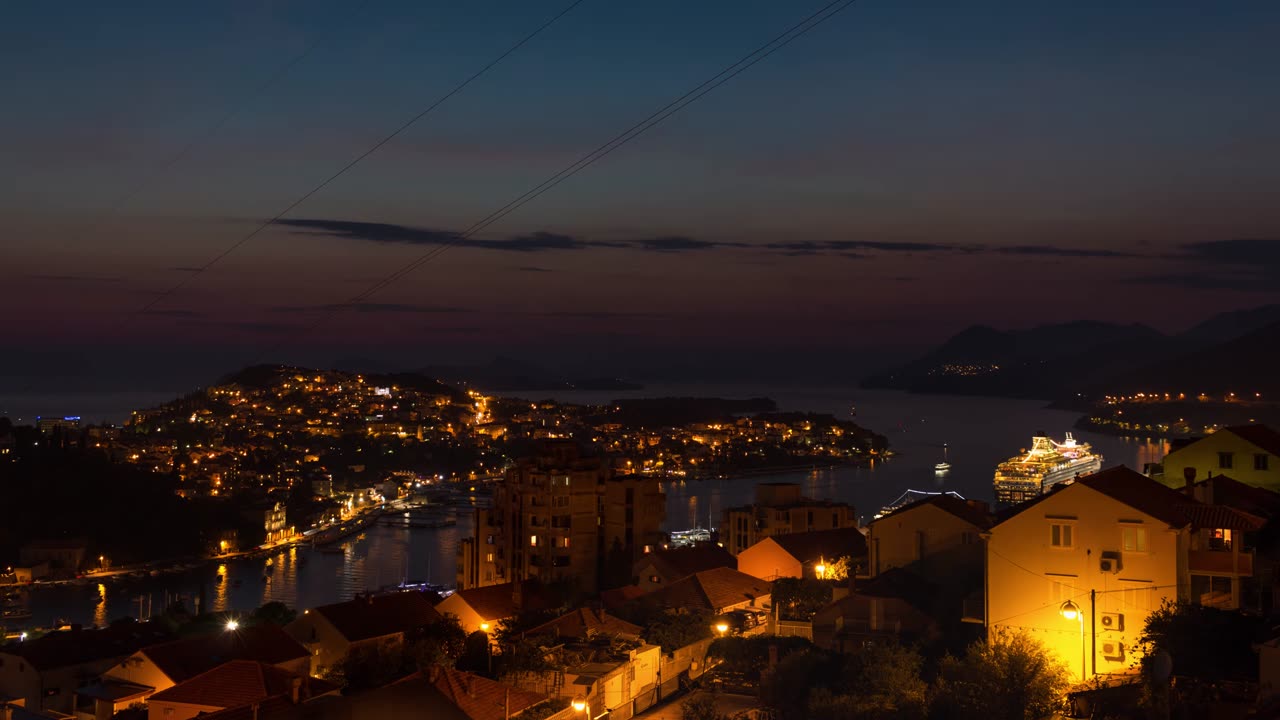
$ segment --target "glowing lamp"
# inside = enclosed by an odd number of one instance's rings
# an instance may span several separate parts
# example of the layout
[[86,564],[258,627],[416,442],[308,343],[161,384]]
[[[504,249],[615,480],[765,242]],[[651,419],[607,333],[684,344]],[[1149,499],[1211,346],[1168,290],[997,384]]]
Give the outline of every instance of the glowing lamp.
[[728,624],[724,622],[720,622],[715,625],[715,629],[719,634],[723,635],[727,632],[729,628]]
[[1068,600],[1060,607],[1060,613],[1066,620],[1070,621],[1075,620],[1080,617],[1080,611],[1077,605],[1072,601]]
[[479,627],[482,632],[488,633],[490,629],[490,624],[487,622],[482,622]]
[[577,712],[586,712],[587,702],[583,699],[574,699],[572,702],[573,709]]
[[236,631],[239,627],[238,621],[232,619],[227,621],[225,627],[227,631]]

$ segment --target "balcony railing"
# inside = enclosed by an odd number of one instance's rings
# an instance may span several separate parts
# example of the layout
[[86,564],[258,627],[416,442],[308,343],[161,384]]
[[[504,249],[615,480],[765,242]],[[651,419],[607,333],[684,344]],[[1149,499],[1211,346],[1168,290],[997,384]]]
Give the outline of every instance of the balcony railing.
[[1188,564],[1190,572],[1195,573],[1233,574],[1241,576],[1253,576],[1254,555],[1252,551],[1239,553],[1238,560],[1233,561],[1233,553],[1229,551],[1197,550],[1190,550]]

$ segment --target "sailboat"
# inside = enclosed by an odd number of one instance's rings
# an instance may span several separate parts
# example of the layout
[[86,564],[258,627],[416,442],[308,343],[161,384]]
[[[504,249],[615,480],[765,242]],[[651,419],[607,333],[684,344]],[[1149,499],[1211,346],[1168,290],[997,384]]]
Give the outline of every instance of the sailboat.
[[944,443],[943,447],[944,453],[943,461],[939,463],[935,464],[935,474],[940,475],[944,475],[950,472],[951,466],[947,459],[947,445]]

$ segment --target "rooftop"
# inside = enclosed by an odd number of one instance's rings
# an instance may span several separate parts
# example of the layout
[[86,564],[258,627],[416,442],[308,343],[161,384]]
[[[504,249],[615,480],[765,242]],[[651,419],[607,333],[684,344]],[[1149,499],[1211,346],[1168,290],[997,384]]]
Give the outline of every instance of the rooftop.
[[843,528],[839,529],[814,531],[773,536],[769,538],[802,564],[806,564],[823,559],[834,559],[842,557],[865,557],[867,553],[866,537],[857,528]]
[[552,635],[557,637],[587,640],[594,636],[599,635],[639,637],[643,631],[641,627],[610,615],[606,611],[590,608],[579,608],[523,633],[527,636]]
[[11,642],[0,648],[0,652],[24,658],[28,664],[39,670],[75,665],[106,659],[127,657],[142,647],[172,638],[172,634],[158,623],[121,622],[107,628],[97,629],[75,629],[50,633],[34,639]]
[[664,588],[648,593],[645,597],[668,608],[675,608],[719,612],[728,607],[770,595],[771,587],[769,583],[731,568],[717,568],[700,572],[677,581]]
[[678,579],[705,570],[721,567],[737,568],[737,559],[722,547],[713,543],[701,543],[685,547],[657,550],[643,556],[636,564],[652,562],[660,573],[672,579]]
[[176,683],[192,678],[231,660],[254,660],[273,665],[309,657],[308,651],[276,625],[259,625],[232,631],[219,631],[208,634],[143,648],[140,652],[150,659],[163,673]]
[[151,696],[150,702],[167,702],[206,706],[227,709],[263,701],[268,698],[283,695],[290,696],[296,681],[300,690],[300,700],[336,691],[338,686],[323,680],[305,677],[265,663],[246,660],[233,660]]
[[386,636],[422,627],[439,621],[441,617],[425,594],[413,591],[392,593],[385,595],[360,597],[346,602],[316,607],[311,611],[325,617],[349,642]]
[[1230,426],[1222,429],[1231,433],[1264,450],[1273,455],[1280,456],[1280,433],[1265,425],[1255,424],[1248,425]]
[[949,493],[942,493],[931,495],[902,506],[884,516],[872,521],[872,525],[878,522],[882,522],[886,519],[925,506],[933,506],[973,525],[980,530],[989,529],[995,522],[995,516],[981,504],[970,501]]

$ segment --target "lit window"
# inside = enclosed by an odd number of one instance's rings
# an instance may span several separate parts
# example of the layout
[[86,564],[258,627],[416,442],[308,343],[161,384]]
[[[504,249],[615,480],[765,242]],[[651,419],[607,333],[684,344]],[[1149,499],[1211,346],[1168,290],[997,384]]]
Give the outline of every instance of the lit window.
[[1051,547],[1069,548],[1073,547],[1073,528],[1071,524],[1053,523],[1051,526]]
[[558,547],[565,548],[570,547],[570,537],[563,537],[559,538],[560,542]]
[[530,535],[530,547],[538,547],[538,536],[534,535]]
[[1218,455],[1219,469],[1233,469],[1233,452],[1219,452]]
[[486,556],[486,562],[490,563],[494,562],[494,553],[487,553]]
[[1232,547],[1232,530],[1225,528],[1219,528],[1211,531],[1209,546],[1211,550],[1230,550]]
[[1147,552],[1147,539],[1146,528],[1132,527],[1126,527],[1122,529],[1122,547],[1125,552]]

